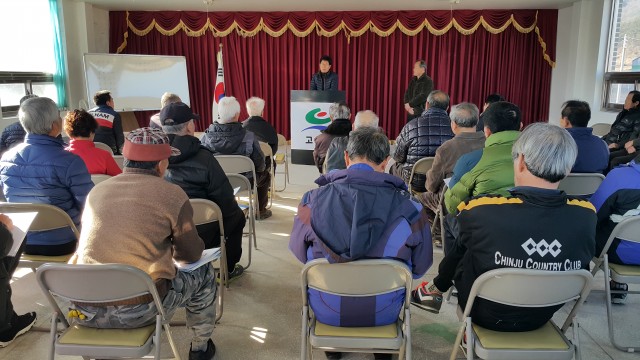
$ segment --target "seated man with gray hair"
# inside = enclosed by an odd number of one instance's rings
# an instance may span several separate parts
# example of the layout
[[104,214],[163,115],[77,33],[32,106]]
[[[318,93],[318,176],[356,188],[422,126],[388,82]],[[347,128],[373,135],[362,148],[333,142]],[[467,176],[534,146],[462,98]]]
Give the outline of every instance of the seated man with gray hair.
[[[424,213],[419,203],[412,201],[403,180],[383,172],[388,161],[390,147],[388,138],[376,129],[365,127],[351,132],[344,156],[348,169],[333,171],[320,177],[316,182],[321,187],[307,192],[299,205],[288,247],[302,264],[317,258],[325,258],[331,263],[348,262],[363,259],[387,258],[402,261],[410,267],[415,279],[422,277],[432,264],[433,255],[429,227]],[[332,326],[353,327],[379,326],[393,324],[397,319],[405,297],[404,288],[377,297],[354,298],[325,293],[310,289],[309,294],[310,305],[318,321]],[[329,359],[340,359],[340,353],[326,353]],[[377,354],[375,359],[391,359],[390,355]]]
[[[175,103],[182,102],[181,98],[177,95],[169,92],[165,92],[161,97],[160,108],[161,110],[169,104]],[[162,129],[162,125],[160,119],[160,112],[151,116],[149,127],[154,128]]]
[[346,137],[352,129],[352,125],[350,119],[351,115],[351,111],[348,105],[342,101],[331,105],[329,111],[331,122],[321,134],[314,139],[315,146],[313,152],[314,163],[321,174],[323,171],[323,166],[328,149],[333,139],[337,137]]
[[[337,137],[333,139],[326,154],[327,171],[347,169],[344,156],[344,152],[347,147],[349,136],[345,137]],[[366,127],[378,129],[379,118],[372,110],[362,110],[356,114],[353,126],[354,130]]]
[[245,129],[238,121],[240,113],[240,105],[234,96],[221,98],[218,108],[219,120],[210,125],[201,139],[202,144],[215,154],[228,155],[239,155],[248,157],[253,161],[255,168],[257,179],[253,179],[253,175],[250,173],[243,174],[252,182],[257,181],[258,203],[259,210],[256,215],[256,219],[261,220],[269,218],[272,214],[271,210],[267,209],[270,181],[270,174],[265,165],[265,157],[259,145],[258,139],[254,133]]
[[[390,173],[401,178],[406,182],[408,182],[414,164],[419,160],[425,157],[431,157],[435,156],[436,150],[446,141],[454,137],[454,135],[451,130],[449,117],[447,113],[450,100],[448,94],[439,90],[434,90],[428,95],[426,103],[426,109],[419,117],[408,122],[401,131],[396,140],[396,149],[393,155],[395,162],[391,168]],[[425,192],[425,176],[422,174],[416,174],[413,179],[412,188],[419,192]]]
[[[509,195],[480,195],[464,202],[458,207],[459,237],[446,254],[439,266],[438,274],[431,284],[425,282],[412,292],[412,302],[423,309],[438,313],[442,304],[442,295],[455,283],[458,293],[459,306],[465,307],[474,281],[485,272],[500,268],[519,268],[558,271],[588,269],[595,252],[595,237],[596,217],[595,208],[587,201],[569,195],[558,189],[559,182],[569,174],[577,156],[577,146],[568,132],[557,126],[544,123],[535,123],[525,129],[512,148],[515,187],[509,190]],[[529,331],[545,325],[562,305],[538,308],[518,307],[500,304],[482,298],[476,299],[471,315],[474,323],[490,330],[499,331]]]
[[479,116],[479,111],[476,105],[471,103],[462,103],[452,107],[450,114],[450,127],[455,137],[446,141],[436,150],[433,165],[426,175],[426,191],[417,197],[425,207],[430,222],[432,226],[444,187],[444,179],[449,178],[453,175],[453,170],[456,163],[461,156],[472,151],[483,148],[485,141],[484,133],[475,131]]
[[[278,149],[278,135],[274,127],[263,118],[265,104],[265,100],[258,97],[251,97],[246,102],[246,108],[250,118],[241,123],[246,130],[254,133],[259,141],[269,144],[274,155]],[[270,166],[267,162],[267,168]]]

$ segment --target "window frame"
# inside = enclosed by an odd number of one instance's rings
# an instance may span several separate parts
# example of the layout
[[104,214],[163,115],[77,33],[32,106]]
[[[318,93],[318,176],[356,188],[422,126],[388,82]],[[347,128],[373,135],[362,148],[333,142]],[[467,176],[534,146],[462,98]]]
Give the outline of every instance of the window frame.
[[609,71],[611,65],[612,55],[614,48],[617,25],[616,23],[617,15],[619,10],[620,2],[625,0],[612,0],[611,11],[605,66],[605,72],[603,78],[602,100],[601,109],[604,111],[619,111],[623,109],[623,104],[619,104],[610,102],[610,90],[613,85],[618,84],[626,84],[633,85],[635,90],[640,90],[640,71],[631,71],[627,72],[615,71]]
[[[24,84],[25,94],[33,94],[33,84],[48,83],[53,83],[53,74],[38,72],[14,72],[0,71],[0,84]],[[2,117],[12,117],[17,115],[19,107],[19,105],[14,105],[4,106],[1,107]]]

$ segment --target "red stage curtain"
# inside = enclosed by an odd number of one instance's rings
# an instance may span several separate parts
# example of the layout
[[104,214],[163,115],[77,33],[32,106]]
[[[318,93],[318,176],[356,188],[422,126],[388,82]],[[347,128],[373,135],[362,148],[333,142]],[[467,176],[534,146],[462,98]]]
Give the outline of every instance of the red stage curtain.
[[[468,100],[480,106],[488,93],[497,92],[521,107],[525,124],[548,120],[551,74],[555,52],[557,10],[522,11],[464,11],[269,13],[219,13],[209,14],[196,12],[110,12],[110,51],[137,54],[184,55],[187,59],[191,104],[194,110],[203,116],[197,127],[202,131],[211,121],[211,106],[217,66],[216,55],[219,44],[223,44],[226,91],[227,96],[235,96],[242,103],[252,95],[266,99],[265,117],[273,123],[279,132],[289,138],[289,91],[293,89],[307,89],[312,74],[317,71],[319,58],[325,53],[333,57],[333,70],[339,74],[339,88],[346,91],[348,103],[354,112],[369,108],[380,116],[382,126],[391,138],[395,138],[406,121],[402,98],[410,77],[415,59],[425,59],[436,89],[445,90],[451,97],[452,104]],[[147,125],[150,113],[137,114],[140,125]],[[247,116],[243,106],[242,118]]]

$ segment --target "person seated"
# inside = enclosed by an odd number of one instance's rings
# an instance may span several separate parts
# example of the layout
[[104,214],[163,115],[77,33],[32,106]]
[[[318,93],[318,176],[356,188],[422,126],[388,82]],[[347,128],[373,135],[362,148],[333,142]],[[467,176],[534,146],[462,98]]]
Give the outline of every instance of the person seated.
[[483,132],[484,130],[484,114],[490,105],[497,102],[506,101],[506,99],[501,95],[497,93],[493,93],[493,94],[488,95],[484,102],[483,107],[483,112],[479,115],[479,119],[477,124],[476,127],[476,131]]
[[576,142],[578,149],[578,156],[571,173],[603,173],[607,168],[609,160],[609,150],[606,143],[600,138],[592,134],[593,129],[588,127],[588,123],[591,117],[591,111],[588,103],[583,101],[571,100],[564,103],[561,112],[560,126],[564,128],[569,132]]
[[431,226],[438,225],[433,223],[445,185],[444,180],[452,176],[454,166],[459,158],[466,153],[483,148],[485,141],[484,133],[475,131],[478,118],[479,111],[476,105],[471,103],[462,103],[452,107],[450,114],[450,126],[455,137],[446,141],[436,150],[434,161],[431,168],[426,175],[426,191],[418,196],[418,198],[425,208]]
[[[190,198],[209,199],[219,206],[222,212],[226,243],[227,265],[230,279],[235,279],[245,271],[239,263],[242,253],[241,241],[246,220],[244,214],[236,202],[233,190],[226,175],[211,151],[203,146],[195,136],[195,120],[199,120],[200,116],[194,113],[186,104],[179,102],[166,105],[160,113],[159,118],[163,126],[163,130],[168,136],[171,146],[179,150],[180,154],[169,158],[169,165],[165,174],[166,180],[181,187]],[[198,227],[200,236],[205,241],[205,248],[220,247],[220,235],[218,223]]]
[[124,136],[120,114],[114,110],[114,100],[110,92],[111,91],[103,90],[97,92],[94,96],[94,103],[97,106],[88,111],[98,122],[99,126],[93,141],[103,143],[111,147],[113,154],[120,155],[124,140]]
[[[459,225],[459,237],[439,265],[438,274],[431,283],[424,282],[412,292],[412,303],[436,314],[441,309],[443,295],[454,283],[458,293],[458,303],[461,308],[465,308],[473,284],[478,277],[488,271],[500,268],[518,268],[557,271],[588,269],[595,250],[595,236],[596,214],[591,203],[558,190],[558,182],[569,174],[577,155],[577,147],[571,136],[559,126],[543,123],[535,123],[526,128],[514,145],[512,150],[515,188],[509,190],[509,195],[482,195],[466,201],[460,205],[457,217]],[[497,303],[478,297],[471,312],[472,322],[489,330],[510,332],[534,330],[546,324],[562,305],[537,308],[511,306]]]
[[215,154],[230,155],[239,155],[248,157],[253,161],[255,168],[257,179],[253,179],[253,176],[251,172],[243,174],[252,182],[256,181],[258,197],[258,212],[255,219],[261,220],[266,219],[272,216],[272,211],[266,208],[268,201],[270,182],[271,177],[269,172],[266,168],[264,155],[260,148],[258,140],[254,133],[246,130],[242,126],[238,121],[240,113],[240,106],[235,97],[225,97],[219,101],[218,112],[219,120],[213,122],[205,132],[201,140],[202,145],[203,145]]
[[[344,151],[346,150],[349,138],[347,137],[335,137],[332,141],[327,151],[325,160],[327,163],[327,171],[347,169],[344,157]],[[354,130],[366,127],[378,129],[379,118],[372,110],[363,110],[356,114],[353,126]]]
[[498,102],[491,105],[485,112],[484,133],[486,137],[485,147],[471,152],[461,156],[454,167],[453,174],[449,185],[449,189],[445,194],[445,208],[449,214],[453,214],[460,203],[472,196],[476,196],[480,194],[495,193],[506,195],[506,190],[513,186],[513,169],[511,155],[511,149],[519,134],[519,130],[522,126],[520,109],[514,104],[507,102]]
[[98,124],[93,116],[84,110],[75,109],[67,113],[64,123],[64,129],[70,138],[69,145],[64,149],[81,157],[85,164],[90,174],[105,174],[111,176],[119,175],[122,171],[114,159],[112,154],[105,150],[97,148],[93,140]]
[[[252,97],[246,101],[246,108],[250,117],[242,123],[243,127],[248,131],[253,132],[259,141],[266,143],[270,146],[273,154],[277,153],[278,147],[278,135],[274,127],[263,118],[263,114],[265,105],[265,101],[258,97]],[[266,168],[269,169],[272,161],[271,157],[265,157]]]
[[[596,256],[600,256],[613,230],[618,223],[629,217],[638,215],[640,207],[640,155],[625,166],[621,166],[611,170],[600,186],[590,199],[597,212],[596,241]],[[616,238],[611,244],[607,252],[610,263],[626,265],[640,265],[640,247],[638,243]],[[626,294],[612,294],[612,304],[623,304],[626,299]],[[628,285],[611,280],[611,290],[628,290]]]
[[[182,102],[181,98],[177,94],[166,92],[162,95],[160,105],[160,109],[162,109],[169,104],[174,103]],[[160,116],[159,118],[160,113],[155,113],[157,114],[152,115],[150,119],[149,127],[153,128],[162,129],[162,125],[160,121]]]
[[[393,157],[395,163],[391,168],[390,173],[408,182],[413,165],[419,160],[425,157],[431,157],[435,156],[436,150],[446,141],[454,137],[450,125],[450,121],[447,111],[449,104],[449,97],[445,92],[438,90],[434,90],[428,95],[426,103],[426,109],[419,117],[408,122],[401,131],[396,140],[396,148]],[[424,192],[426,176],[422,174],[416,174],[413,179],[412,188],[419,192]]]
[[[81,215],[87,195],[94,185],[85,164],[81,157],[64,150],[64,144],[59,137],[62,131],[63,125],[56,103],[45,96],[26,100],[19,108],[18,117],[27,134],[23,143],[13,147],[4,153],[0,161],[0,182],[4,195],[8,202],[23,203],[42,203],[56,206],[65,211],[79,228]],[[27,234],[26,247],[24,253],[32,255],[59,256],[73,253],[77,245],[76,236],[69,227],[32,233]]]
[[18,247],[18,251],[14,255],[9,255],[13,245],[14,240],[11,233],[13,228],[13,224],[10,218],[4,214],[0,214],[0,271],[2,275],[0,278],[0,348],[5,347],[12,343],[15,338],[25,333],[31,329],[36,320],[36,312],[29,312],[19,316],[15,311],[11,300],[12,292],[10,284],[14,273],[18,265],[25,243]]
[[[404,261],[411,269],[415,279],[422,277],[431,265],[433,258],[429,227],[419,204],[411,200],[405,184],[399,178],[384,173],[390,150],[388,138],[375,128],[361,128],[351,133],[344,155],[347,169],[333,171],[320,177],[316,182],[321,187],[304,194],[295,217],[289,245],[291,251],[302,264],[317,258],[326,258],[331,264],[366,259],[384,258]],[[322,293],[310,288],[309,293],[310,305],[318,321],[332,326],[353,327],[381,326],[395,323],[404,302],[404,289],[376,297],[375,302],[364,298],[342,299],[337,295]],[[329,359],[339,359],[341,354],[327,353]],[[376,356],[381,359],[390,357]]]
[[329,111],[331,122],[325,130],[314,139],[315,146],[313,152],[313,156],[314,162],[320,173],[323,174],[323,166],[327,153],[329,147],[334,138],[341,137],[346,137],[352,129],[352,125],[350,121],[351,111],[348,105],[342,101],[331,105]]
[[[123,148],[124,164],[124,173],[104,181],[89,194],[82,220],[83,226],[78,250],[70,260],[70,264],[108,264],[115,263],[133,266],[146,272],[153,280],[163,301],[163,308],[169,319],[179,307],[185,307],[187,326],[192,337],[189,355],[189,360],[214,359],[215,346],[211,338],[215,325],[216,309],[216,277],[212,265],[208,263],[190,272],[177,270],[175,263],[191,263],[199,260],[204,249],[204,243],[198,235],[193,219],[193,211],[187,195],[180,187],[164,180],[163,176],[167,168],[169,157],[180,153],[170,146],[168,137],[160,129],[142,128],[129,132]],[[99,328],[136,328],[154,324],[157,311],[145,296],[113,303],[107,306],[79,303],[72,304],[72,308],[78,316],[77,320],[81,325]]]
[[609,161],[609,170],[610,170],[621,164],[625,164],[632,160],[637,156],[637,152],[640,148],[640,91],[631,91],[626,98],[623,111],[620,112],[612,126],[610,133],[602,137],[608,143],[611,150]]
[[[18,121],[11,124],[4,128],[0,137],[0,153],[3,153],[10,148],[15,145],[23,142],[26,135],[26,132],[19,121]],[[20,106],[27,99],[39,97],[34,94],[29,94],[22,97],[19,102]]]

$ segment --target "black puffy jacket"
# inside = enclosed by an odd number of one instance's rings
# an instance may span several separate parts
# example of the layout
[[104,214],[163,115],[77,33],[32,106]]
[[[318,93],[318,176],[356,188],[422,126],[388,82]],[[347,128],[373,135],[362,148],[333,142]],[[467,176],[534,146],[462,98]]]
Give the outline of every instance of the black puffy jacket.
[[396,141],[396,148],[393,158],[398,163],[403,163],[406,167],[410,167],[422,158],[435,156],[435,152],[442,143],[454,137],[453,133],[450,126],[450,119],[446,111],[438,108],[429,108],[418,118],[412,120],[403,127]]
[[200,141],[195,136],[178,136],[171,134],[169,138],[172,146],[180,150],[181,154],[177,156],[172,156],[169,160],[169,165],[165,175],[166,180],[181,187],[190,198],[210,199],[220,207],[225,219],[237,216],[241,211],[235,199],[232,188],[226,175],[211,151],[201,145]]
[[234,122],[225,124],[221,124],[214,122],[205,132],[201,140],[202,144],[215,154],[232,155],[240,155],[248,157],[254,162],[256,172],[260,172],[265,171],[265,158],[255,134],[243,128],[242,123]]
[[608,144],[617,143],[619,148],[624,148],[624,145],[627,141],[632,140],[640,136],[640,109],[633,109],[629,110],[624,110],[619,113],[614,122],[609,133],[601,138]]

